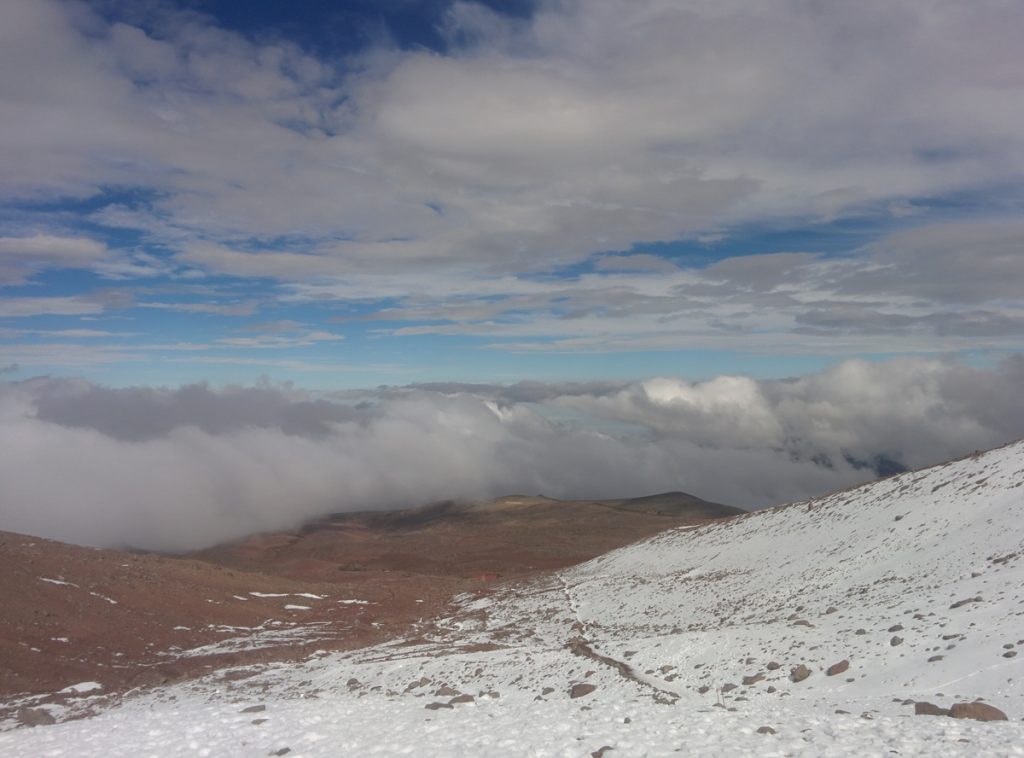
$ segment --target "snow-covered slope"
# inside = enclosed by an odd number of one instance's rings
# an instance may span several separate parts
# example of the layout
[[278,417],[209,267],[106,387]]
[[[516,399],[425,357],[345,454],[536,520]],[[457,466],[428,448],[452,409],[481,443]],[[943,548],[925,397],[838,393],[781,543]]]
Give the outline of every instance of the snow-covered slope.
[[[300,666],[269,666],[217,676],[131,699],[93,719],[0,734],[0,750],[25,754],[160,754],[266,755],[288,747],[291,755],[590,755],[607,746],[606,755],[886,755],[1024,755],[1024,442],[822,498],[698,528],[673,530],[550,577],[475,597],[461,597],[449,618],[424,621],[419,637],[350,654],[316,656]],[[944,706],[981,698],[1007,713],[1009,722],[980,722],[914,715],[913,700]],[[825,669],[845,660],[849,668],[829,677]],[[796,682],[791,671],[803,665],[810,674]],[[265,711],[242,713],[251,705],[266,705]]]

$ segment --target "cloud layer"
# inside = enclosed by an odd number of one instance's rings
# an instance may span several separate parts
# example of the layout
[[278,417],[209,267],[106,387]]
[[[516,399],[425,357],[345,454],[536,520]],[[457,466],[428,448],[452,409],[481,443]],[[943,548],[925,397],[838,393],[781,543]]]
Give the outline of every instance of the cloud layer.
[[728,504],[759,507],[827,492],[900,467],[918,467],[1024,436],[1024,412],[1017,396],[1024,383],[1024,360],[1011,360],[994,370],[979,370],[951,362],[909,359],[882,363],[847,362],[824,372],[788,381],[756,381],[742,377],[720,377],[697,385],[670,378],[613,384],[406,387],[320,398],[280,385],[215,389],[200,384],[175,390],[143,388],[110,389],[79,380],[39,379],[0,385],[0,528],[86,544],[176,550],[195,548],[261,531],[291,528],[316,515],[343,510],[407,507],[447,498],[476,498],[520,492],[566,497],[623,497],[679,489]]
[[[182,358],[203,353],[195,365],[256,366],[282,377],[369,362],[395,367],[409,343],[476,348],[478,366],[494,352],[577,353],[700,350],[793,357],[1020,350],[1024,343],[1022,180],[1024,176],[1024,5],[1003,0],[874,0],[856,3],[810,3],[805,0],[540,0],[510,17],[473,2],[438,2],[437,50],[383,43],[345,50],[304,47],[283,28],[255,34],[225,27],[187,2],[8,0],[0,5],[0,217],[0,304],[8,361],[39,370],[144,363],[183,373]],[[80,339],[69,332],[96,318],[132,319],[132,328]],[[296,323],[291,333],[258,335],[243,332],[248,319]]]

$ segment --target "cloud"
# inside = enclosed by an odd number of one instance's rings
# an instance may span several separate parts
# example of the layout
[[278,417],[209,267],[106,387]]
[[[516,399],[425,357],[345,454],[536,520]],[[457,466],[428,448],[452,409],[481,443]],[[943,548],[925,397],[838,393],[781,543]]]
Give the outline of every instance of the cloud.
[[90,239],[79,237],[63,237],[41,234],[22,237],[0,237],[0,285],[12,285],[23,284],[34,274],[45,269],[64,268],[88,268],[108,257],[108,250],[104,244]]
[[632,351],[646,349],[708,349],[838,354],[1019,348],[1024,305],[1014,284],[1024,276],[1018,251],[1024,243],[1024,226],[1007,218],[933,223],[891,233],[842,256],[808,252],[786,252],[726,257],[702,269],[683,268],[651,255],[599,256],[593,270],[566,272],[556,277],[489,275],[475,271],[398,273],[388,276],[355,274],[342,281],[288,285],[289,299],[304,302],[357,299],[372,293],[390,302],[372,316],[396,326],[379,326],[380,333],[400,335],[464,335],[489,338],[494,349],[534,351]]
[[46,297],[41,295],[34,297],[6,297],[0,301],[0,317],[27,317],[50,314],[61,315],[85,315],[102,313],[105,309],[103,303],[91,298],[72,296],[63,297],[59,296]]
[[[776,218],[829,219],[866,210],[908,207],[909,200],[1013,182],[1020,178],[1024,116],[1018,40],[1024,10],[995,0],[972,3],[970,10],[936,0],[809,7],[800,0],[757,3],[647,0],[539,3],[530,18],[504,19],[472,3],[454,3],[444,28],[452,45],[444,54],[377,48],[350,60],[322,58],[282,39],[253,40],[214,25],[208,17],[155,4],[114,19],[90,13],[87,5],[40,0],[8,0],[1,9],[0,71],[7,96],[0,108],[0,146],[8,198],[91,195],[110,187],[142,187],[151,200],[120,212],[120,223],[150,233],[184,251],[184,259],[213,271],[275,277],[342,275],[352,270],[473,262],[495,270],[537,269],[648,241],[714,235],[735,224]],[[314,250],[260,250],[260,245],[289,235],[304,237]]]
[[1015,357],[992,369],[978,369],[947,361],[905,359],[881,363],[847,362],[820,373],[780,382],[727,376],[695,384],[668,377],[631,383],[484,385],[445,385],[381,389],[319,397],[285,386],[211,388],[202,384],[173,389],[99,387],[86,381],[43,378],[0,384],[0,476],[4,489],[0,528],[88,544],[185,550],[261,531],[293,528],[306,519],[332,511],[413,506],[445,498],[478,498],[521,491],[561,497],[622,497],[679,489],[719,502],[758,507],[824,493],[895,469],[924,465],[1006,442],[1024,434],[1024,413],[1019,402],[1024,360]]
[[[23,283],[42,270],[79,266],[110,280],[231,275],[295,304],[358,305],[361,316],[380,318],[377,335],[469,335],[494,349],[544,352],[706,349],[831,354],[1003,349],[1021,346],[1019,185],[1024,165],[1024,87],[1019,42],[1024,6],[981,0],[967,9],[939,0],[810,5],[802,0],[739,1],[611,0],[537,2],[530,13],[507,18],[471,2],[452,3],[441,30],[450,47],[438,52],[381,46],[344,58],[318,54],[277,36],[251,38],[217,26],[209,16],[163,3],[94,5],[50,0],[7,0],[0,10],[0,146],[0,197],[16,209],[19,228],[0,239],[0,283]],[[867,232],[839,254],[801,247],[765,254],[749,230],[805,229],[835,219],[859,222]],[[265,309],[269,300],[215,301],[153,302],[139,305],[244,317]],[[83,314],[83,299],[15,299],[4,304],[0,316]],[[699,268],[653,244],[682,239],[708,243]],[[755,241],[744,249],[717,247],[739,230]],[[88,211],[69,210],[60,201],[88,197]],[[937,223],[936,214],[963,200],[954,217]],[[113,252],[86,236],[105,232]]]

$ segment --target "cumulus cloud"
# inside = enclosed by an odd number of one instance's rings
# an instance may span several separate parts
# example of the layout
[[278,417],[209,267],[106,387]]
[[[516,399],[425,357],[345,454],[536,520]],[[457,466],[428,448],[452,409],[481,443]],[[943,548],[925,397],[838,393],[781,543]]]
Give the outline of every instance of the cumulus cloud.
[[826,371],[782,382],[723,376],[698,384],[667,377],[627,383],[419,386],[320,396],[285,386],[148,388],[107,388],[84,381],[44,378],[0,384],[0,528],[82,543],[177,550],[199,547],[260,531],[293,528],[306,519],[333,511],[414,506],[445,498],[476,498],[520,492],[566,497],[624,497],[680,489],[708,499],[748,507],[760,507],[822,493],[903,467],[917,467],[1009,441],[1024,434],[1019,388],[1024,384],[1024,361],[1016,357],[991,370],[946,361],[907,359],[884,363],[846,362]]

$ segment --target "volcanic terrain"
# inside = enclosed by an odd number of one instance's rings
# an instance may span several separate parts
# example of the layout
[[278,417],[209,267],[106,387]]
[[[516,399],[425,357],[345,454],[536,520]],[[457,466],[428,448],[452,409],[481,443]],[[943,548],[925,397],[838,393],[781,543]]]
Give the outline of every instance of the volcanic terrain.
[[[1024,731],[1024,441],[792,505],[691,525],[680,524],[577,565],[551,570],[514,572],[492,580],[446,575],[451,588],[466,588],[448,602],[411,597],[423,613],[389,628],[377,644],[332,650],[327,641],[288,660],[238,658],[232,666],[121,698],[109,698],[102,680],[70,682],[61,691],[8,698],[0,751],[28,755],[164,755],[453,756],[820,756],[835,755],[1020,756]],[[279,566],[287,577],[275,577],[280,609],[346,607],[367,601],[376,582],[354,585],[317,584],[290,552],[329,533],[379,529],[445,531],[460,523],[457,506],[440,505],[408,515],[338,517],[286,540],[243,543],[217,552],[244,583],[266,575],[242,571],[251,560]],[[465,521],[503,519],[544,502],[515,497],[473,510]],[[74,574],[55,575],[49,566],[24,578],[67,593],[107,594],[103,585],[70,587]],[[668,518],[650,500],[643,504],[590,504],[588,514],[629,512],[631,518]],[[408,586],[422,588],[440,579],[448,557],[441,552],[422,578],[400,567],[390,571]],[[251,646],[278,627],[267,621],[259,628],[223,634],[228,647]],[[210,646],[176,652],[178,663],[208,654]],[[320,628],[293,622],[282,631],[297,636]],[[268,601],[269,590],[246,585],[247,595]],[[388,568],[356,573],[386,577]],[[481,561],[488,551],[466,548]],[[495,569],[482,561],[472,571]]]
[[439,614],[453,595],[468,591],[482,593],[501,580],[569,566],[674,526],[699,524],[742,512],[677,492],[629,500],[559,501],[537,496],[509,497],[482,503],[442,503],[400,511],[335,514],[290,533],[264,534],[183,557],[87,548],[0,531],[0,659],[0,700],[19,695],[47,695],[56,703],[70,697],[59,690],[82,681],[97,682],[109,697],[134,687],[164,684],[240,663],[300,658],[314,648],[351,649],[407,635],[416,621]]

